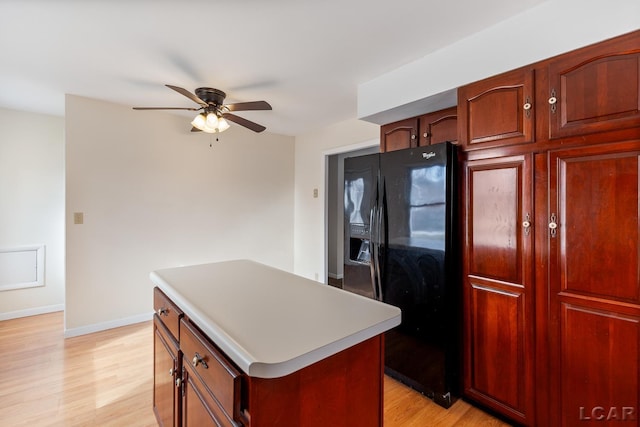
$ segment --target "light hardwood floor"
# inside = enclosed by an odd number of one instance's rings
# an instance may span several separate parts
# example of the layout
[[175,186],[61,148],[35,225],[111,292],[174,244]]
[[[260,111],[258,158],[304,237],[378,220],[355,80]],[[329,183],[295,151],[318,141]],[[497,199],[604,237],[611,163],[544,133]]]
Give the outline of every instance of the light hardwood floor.
[[[152,409],[153,365],[153,337],[151,321],[78,337],[63,339],[63,314],[59,312],[0,322],[0,426],[24,427],[57,426],[89,426],[140,427],[157,425]],[[385,427],[507,426],[460,399],[449,410],[445,410],[424,397],[391,379],[385,378]]]

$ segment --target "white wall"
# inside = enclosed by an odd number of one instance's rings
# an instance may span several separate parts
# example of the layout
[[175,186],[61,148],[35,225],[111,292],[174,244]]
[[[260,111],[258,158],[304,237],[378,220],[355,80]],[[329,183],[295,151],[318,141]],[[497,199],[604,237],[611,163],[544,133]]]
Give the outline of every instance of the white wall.
[[[152,284],[148,277],[150,271],[161,268],[236,258],[248,258],[287,270],[293,271],[294,138],[266,133],[258,134],[234,125],[220,136],[219,142],[205,133],[190,133],[189,118],[156,111],[134,111],[130,108],[71,95],[66,96],[66,335],[70,336],[149,318],[152,311]],[[74,212],[84,212],[84,225],[72,224]]]
[[[327,193],[326,156],[350,149],[355,149],[376,144],[379,138],[379,126],[353,119],[335,124],[319,130],[296,137],[295,158],[295,176],[294,273],[326,283],[326,248],[327,230],[325,204]],[[318,188],[318,198],[313,197],[314,188]]]
[[[540,5],[411,63],[362,84],[358,88],[358,117],[377,123],[386,123],[455,104],[455,89],[463,85],[619,35],[635,30],[640,28],[640,0],[548,0]],[[453,89],[453,103],[448,103],[449,95]]]
[[64,119],[59,117],[0,109],[0,248],[10,248],[28,245],[45,244],[45,286],[32,288],[9,290],[0,292],[0,320],[64,309]]

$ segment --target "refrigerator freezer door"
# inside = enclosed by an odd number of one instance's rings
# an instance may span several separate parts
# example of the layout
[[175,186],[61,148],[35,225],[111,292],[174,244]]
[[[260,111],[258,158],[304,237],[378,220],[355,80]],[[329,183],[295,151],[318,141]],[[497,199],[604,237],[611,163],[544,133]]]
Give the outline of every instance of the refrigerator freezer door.
[[372,227],[376,221],[371,221],[375,214],[375,197],[377,190],[377,182],[379,167],[379,154],[368,155],[350,158],[345,158],[344,167],[344,264],[343,281],[343,289],[371,298],[375,297],[372,281],[373,274],[372,269],[375,264],[374,258],[376,251],[372,239],[375,235],[375,231]]

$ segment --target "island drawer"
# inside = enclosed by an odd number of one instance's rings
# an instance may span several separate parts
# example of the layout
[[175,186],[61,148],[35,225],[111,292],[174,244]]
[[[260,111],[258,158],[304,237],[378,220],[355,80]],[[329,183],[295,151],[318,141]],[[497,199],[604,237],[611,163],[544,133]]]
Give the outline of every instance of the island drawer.
[[159,288],[155,287],[154,290],[154,312],[158,315],[162,322],[172,334],[174,339],[179,341],[180,338],[179,333],[179,323],[180,319],[183,315],[183,313]]
[[241,386],[242,374],[227,358],[222,352],[213,346],[205,336],[187,319],[183,318],[181,322],[181,332],[180,347],[183,354],[183,363],[188,363],[193,371],[197,374],[220,407],[225,411],[228,418],[232,420],[238,420],[240,415]]

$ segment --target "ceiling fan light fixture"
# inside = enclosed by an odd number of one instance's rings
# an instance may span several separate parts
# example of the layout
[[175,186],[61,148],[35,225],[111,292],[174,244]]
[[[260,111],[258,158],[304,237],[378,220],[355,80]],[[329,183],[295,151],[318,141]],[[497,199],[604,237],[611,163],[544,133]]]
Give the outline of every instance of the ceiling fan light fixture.
[[218,123],[217,128],[218,132],[222,132],[226,130],[230,127],[229,123],[222,117],[221,117],[218,119]]
[[207,128],[214,129],[218,127],[218,124],[219,120],[217,116],[214,112],[211,112],[207,113],[205,122]]
[[195,117],[191,123],[191,125],[198,129],[202,131],[204,131],[206,126],[206,118],[204,114],[200,113]]

